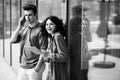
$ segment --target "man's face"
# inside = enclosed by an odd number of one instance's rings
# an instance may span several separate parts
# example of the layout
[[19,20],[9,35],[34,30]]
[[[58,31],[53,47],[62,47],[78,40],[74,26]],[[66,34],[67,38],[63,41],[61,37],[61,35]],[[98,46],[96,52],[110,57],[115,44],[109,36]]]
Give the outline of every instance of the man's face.
[[24,12],[25,14],[25,18],[28,23],[32,23],[36,20],[36,16],[34,14],[32,10],[25,10]]

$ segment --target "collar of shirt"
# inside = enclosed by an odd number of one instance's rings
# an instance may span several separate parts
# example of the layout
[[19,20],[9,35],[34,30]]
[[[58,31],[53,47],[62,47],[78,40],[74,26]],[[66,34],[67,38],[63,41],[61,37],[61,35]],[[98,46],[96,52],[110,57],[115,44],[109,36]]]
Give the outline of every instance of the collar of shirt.
[[34,26],[30,25],[28,25],[29,27],[27,28],[32,29],[34,28],[38,26],[35,26],[39,24],[39,22],[36,22]]

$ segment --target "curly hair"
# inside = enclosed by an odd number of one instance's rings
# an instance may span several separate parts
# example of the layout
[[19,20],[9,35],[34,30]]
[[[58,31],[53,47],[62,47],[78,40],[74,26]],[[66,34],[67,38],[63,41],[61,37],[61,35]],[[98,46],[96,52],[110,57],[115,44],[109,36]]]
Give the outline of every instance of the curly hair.
[[29,4],[25,4],[23,7],[23,10],[28,10],[26,11],[31,10],[32,10],[35,16],[37,13],[37,7],[35,5],[28,3]]
[[64,36],[65,36],[65,31],[63,25],[63,21],[57,17],[55,16],[50,16],[46,18],[43,23],[43,27],[42,25],[44,31],[49,35],[46,30],[45,28],[47,20],[49,19],[56,25],[56,29],[54,33],[59,32]]

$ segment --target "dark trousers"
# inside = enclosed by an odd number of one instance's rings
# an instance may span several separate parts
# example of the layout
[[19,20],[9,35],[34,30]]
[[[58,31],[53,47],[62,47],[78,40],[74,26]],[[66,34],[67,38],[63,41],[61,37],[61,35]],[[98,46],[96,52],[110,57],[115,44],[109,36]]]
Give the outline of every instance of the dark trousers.
[[71,64],[70,69],[70,80],[81,80],[81,65],[80,61],[76,61],[72,62],[71,60],[71,62],[70,66]]
[[84,69],[86,70],[81,70],[81,80],[88,80],[88,69]]

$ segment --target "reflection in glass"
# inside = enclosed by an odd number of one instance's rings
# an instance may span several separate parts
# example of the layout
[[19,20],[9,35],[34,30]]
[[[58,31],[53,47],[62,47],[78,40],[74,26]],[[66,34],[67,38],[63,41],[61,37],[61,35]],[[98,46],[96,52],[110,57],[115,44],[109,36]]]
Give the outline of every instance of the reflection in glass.
[[0,56],[3,56],[3,3],[2,5],[3,1],[4,0],[0,0]]
[[[97,33],[98,30],[100,34],[105,32],[106,34],[107,30],[105,28],[107,19],[106,16],[107,18],[107,13],[106,11],[108,10],[107,3],[109,2],[105,2],[91,1],[92,2],[88,1],[84,1],[84,5],[82,5],[89,8],[87,15],[88,19],[89,17],[90,22],[90,26],[92,37],[92,42],[90,43],[88,43],[89,50],[93,52],[91,53],[92,57],[92,60],[88,63],[90,64],[89,68],[89,72],[90,71],[88,75],[89,79],[90,80],[94,80],[98,79],[98,77],[102,79],[111,79],[115,78],[116,80],[120,80],[115,77],[111,75],[114,75],[112,74],[108,74],[113,72],[111,71],[111,72],[106,72],[110,70],[106,70],[106,69],[103,70],[99,69],[99,67],[96,71],[95,69],[97,69],[93,67],[93,62],[98,61],[103,61],[104,57],[103,57],[105,45],[104,38],[99,36]],[[118,53],[120,52],[120,38],[118,33],[115,32],[116,28],[119,28],[116,30],[120,30],[118,29],[120,28],[116,27],[120,25],[115,25],[114,22],[115,7],[115,3],[110,0],[111,2],[109,4],[110,8],[109,6],[109,14],[108,19],[109,17],[108,23],[108,27],[107,25],[109,32],[110,30],[110,34],[107,35],[108,44],[106,54],[107,52],[107,56],[106,60],[109,61],[107,60],[111,61],[116,62],[116,61],[117,59],[119,62],[119,58],[115,58],[119,56],[120,56]],[[103,75],[105,75],[109,76],[110,77],[106,77],[104,76],[103,78]],[[98,53],[97,54],[93,54],[96,52],[98,51]],[[104,70],[107,71],[105,72],[107,73],[102,73],[102,72],[104,72]],[[100,30],[101,27],[104,30]],[[112,58],[116,59],[116,60],[112,60],[114,59]],[[98,74],[101,73],[102,75]],[[104,36],[106,35],[101,35]],[[102,21],[102,25],[101,23]],[[107,5],[104,5],[105,4]],[[111,56],[108,56],[109,55]]]
[[[22,9],[22,6],[23,6],[28,3],[35,4],[35,0],[21,0],[22,3],[20,4],[22,4],[21,7]],[[22,15],[24,15],[23,8],[21,14],[22,12]]]
[[81,80],[81,75],[80,77],[81,73],[81,56],[80,52],[81,54],[81,48],[80,50],[81,44],[81,35],[80,37],[81,29],[81,24],[82,20],[81,16],[82,12],[80,11],[82,11],[81,2],[80,0],[70,0],[69,13],[68,12],[69,16],[69,19],[71,19],[67,22],[69,22],[68,26],[69,24],[68,29],[68,34],[69,38],[68,36],[69,39],[68,39],[70,43],[69,46],[70,44],[70,54],[71,52],[70,61],[70,80]]
[[[12,5],[11,3],[12,9],[11,8],[12,12],[12,17],[11,15],[12,20],[11,18],[12,22],[11,24],[12,26],[11,25],[12,29],[12,34],[16,28],[17,28],[19,19],[20,17],[20,0],[12,0]],[[19,50],[19,44],[16,45],[12,44],[12,66],[17,72],[19,65],[19,53],[20,55]],[[24,0],[22,0],[22,1],[23,1]]]
[[[51,15],[57,16],[61,18],[61,0],[39,0],[38,5],[38,12],[39,16],[38,14],[38,20],[42,21],[43,20],[47,17]],[[46,5],[47,5],[47,6],[46,7]]]
[[6,0],[8,1],[5,1],[5,5],[4,14],[5,12],[4,20],[5,18],[4,23],[4,41],[5,43],[4,42],[5,46],[4,45],[5,53],[5,58],[10,65],[10,41],[9,43],[10,39],[10,0]]

